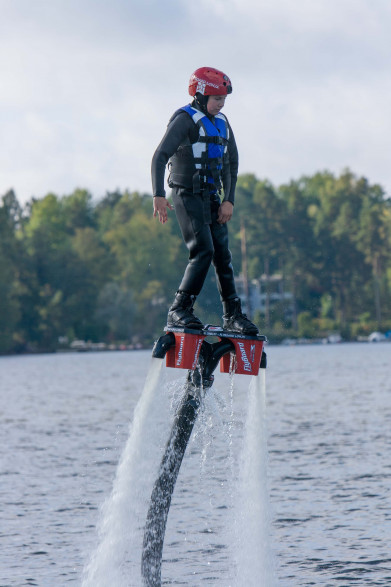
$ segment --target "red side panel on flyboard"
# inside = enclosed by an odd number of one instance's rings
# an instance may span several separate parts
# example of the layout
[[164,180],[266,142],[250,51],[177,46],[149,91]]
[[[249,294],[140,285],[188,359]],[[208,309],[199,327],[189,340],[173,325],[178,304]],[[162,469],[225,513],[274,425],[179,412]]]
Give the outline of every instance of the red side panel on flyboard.
[[166,355],[166,366],[169,367],[193,370],[196,368],[198,361],[202,343],[206,336],[201,334],[190,334],[182,332],[174,332],[175,338],[175,346],[170,348]]
[[[235,353],[228,353],[223,356],[220,361],[220,372],[227,373],[233,371],[238,374],[257,375],[259,370],[264,341],[248,339],[229,338],[235,347]],[[231,366],[231,356],[234,363]]]

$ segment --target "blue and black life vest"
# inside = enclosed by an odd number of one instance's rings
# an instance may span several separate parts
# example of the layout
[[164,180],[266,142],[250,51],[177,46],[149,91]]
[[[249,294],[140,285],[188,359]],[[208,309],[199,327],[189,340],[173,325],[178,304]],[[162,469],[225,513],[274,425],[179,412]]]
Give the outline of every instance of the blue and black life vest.
[[220,113],[214,117],[214,122],[205,114],[189,105],[179,109],[188,113],[199,130],[199,136],[197,141],[191,144],[189,138],[186,143],[180,146],[177,151],[170,159],[169,163],[170,171],[169,186],[177,185],[192,188],[195,193],[199,192],[208,187],[211,192],[220,190],[222,186],[222,172],[225,158],[227,158],[227,146],[229,138],[229,126],[226,117]]

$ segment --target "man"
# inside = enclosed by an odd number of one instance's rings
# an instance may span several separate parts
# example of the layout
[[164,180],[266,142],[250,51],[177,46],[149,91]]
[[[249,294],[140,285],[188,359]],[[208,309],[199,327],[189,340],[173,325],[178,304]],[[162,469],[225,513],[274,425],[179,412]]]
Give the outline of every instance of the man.
[[[170,120],[165,134],[153,157],[152,164],[152,178],[154,202],[154,213],[164,225],[168,218],[167,209],[173,210],[171,204],[166,200],[164,188],[164,176],[167,163],[170,171],[168,181],[171,188],[175,211],[189,255],[189,261],[182,280],[168,313],[167,325],[173,327],[183,327],[202,330],[203,325],[193,312],[193,305],[203,286],[210,264],[214,265],[218,287],[224,310],[223,320],[225,329],[247,335],[258,335],[258,328],[241,312],[241,303],[236,292],[231,256],[228,245],[228,232],[227,223],[232,217],[238,169],[238,153],[234,136],[227,119],[221,112],[227,96],[232,92],[231,80],[222,71],[208,67],[201,67],[193,73],[189,82],[189,93],[193,98],[192,103],[176,111]],[[224,194],[222,203],[219,198],[223,188]]]

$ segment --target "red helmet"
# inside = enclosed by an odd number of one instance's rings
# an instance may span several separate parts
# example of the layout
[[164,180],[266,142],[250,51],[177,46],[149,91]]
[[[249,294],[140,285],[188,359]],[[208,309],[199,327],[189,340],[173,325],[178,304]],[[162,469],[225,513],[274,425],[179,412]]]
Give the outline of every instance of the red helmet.
[[189,83],[189,95],[194,96],[198,93],[206,96],[213,95],[226,95],[232,93],[232,85],[229,77],[219,70],[209,67],[203,67],[198,69],[191,75]]

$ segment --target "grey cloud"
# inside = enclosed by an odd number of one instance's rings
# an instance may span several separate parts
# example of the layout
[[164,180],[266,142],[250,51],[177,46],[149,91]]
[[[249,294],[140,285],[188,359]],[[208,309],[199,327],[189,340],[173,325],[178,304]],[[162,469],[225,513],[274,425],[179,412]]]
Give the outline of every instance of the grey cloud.
[[391,177],[384,153],[389,153],[391,130],[389,69],[391,10],[388,0],[309,0],[261,2],[257,0],[164,0],[17,0],[3,4],[0,25],[0,103],[3,120],[0,150],[0,194],[13,185],[22,200],[52,190],[63,193],[83,184],[98,195],[113,186],[150,191],[149,161],[172,112],[186,102],[188,76],[197,67],[210,64],[227,72],[233,80],[234,91],[225,108],[240,145],[241,169],[279,182],[326,167],[338,171],[347,165],[391,189]]

